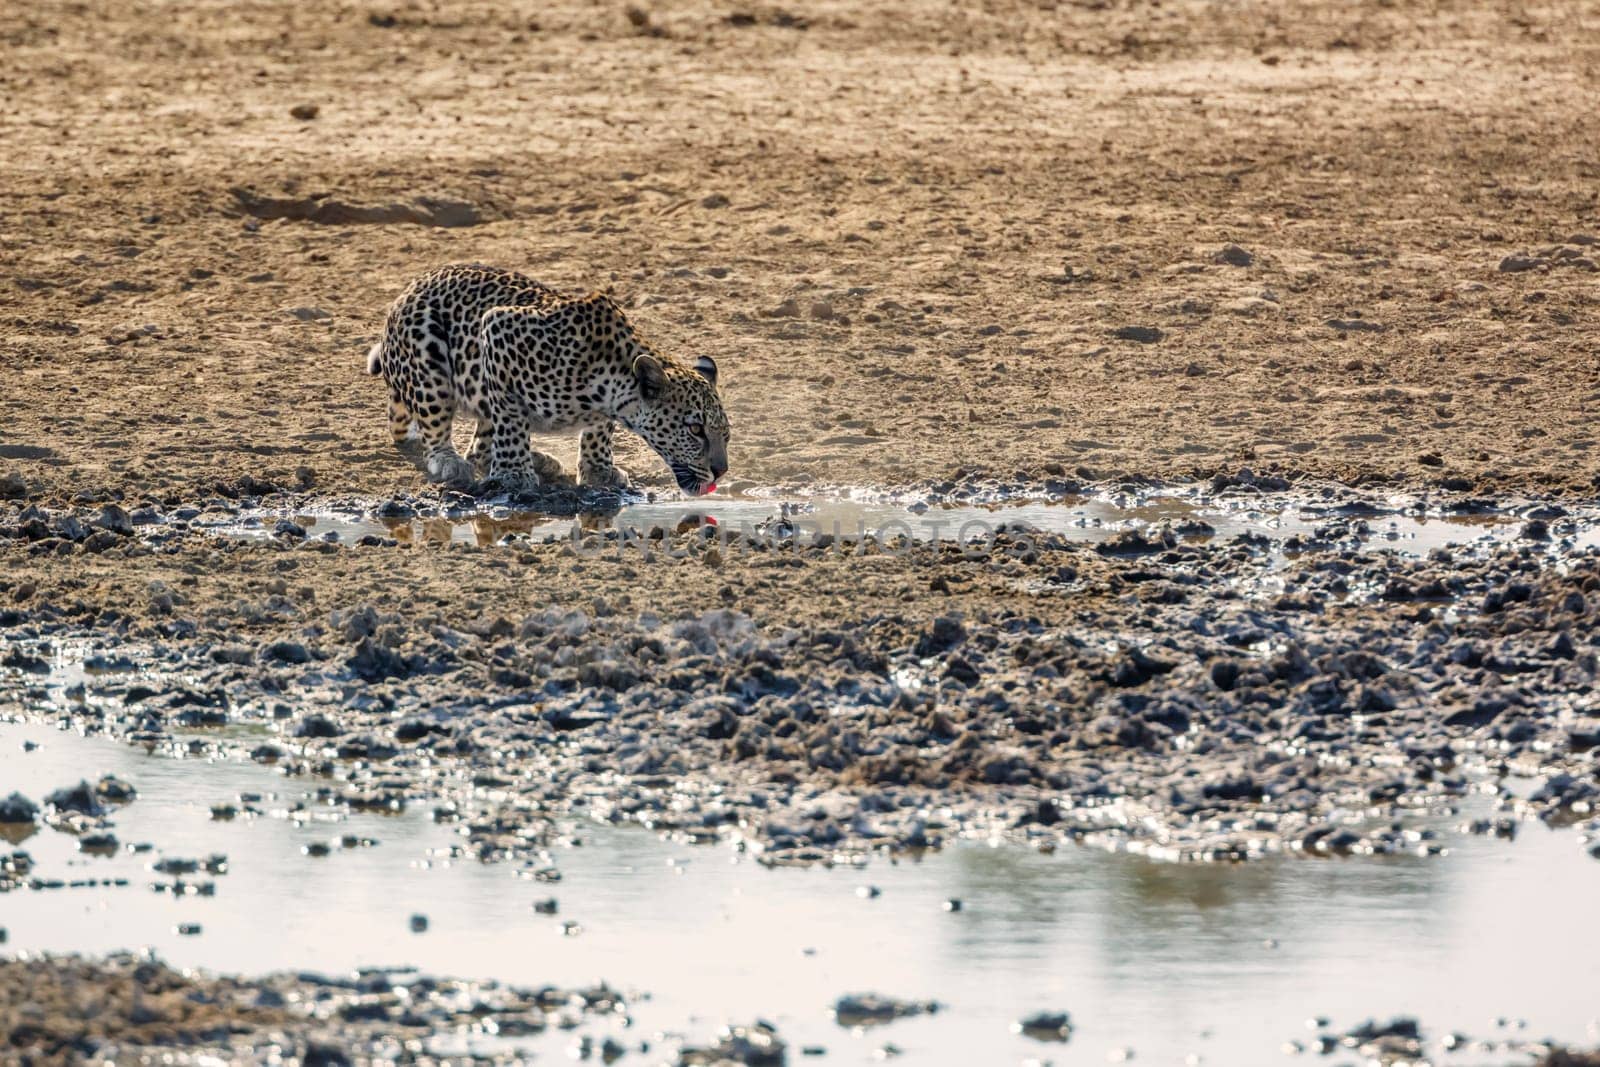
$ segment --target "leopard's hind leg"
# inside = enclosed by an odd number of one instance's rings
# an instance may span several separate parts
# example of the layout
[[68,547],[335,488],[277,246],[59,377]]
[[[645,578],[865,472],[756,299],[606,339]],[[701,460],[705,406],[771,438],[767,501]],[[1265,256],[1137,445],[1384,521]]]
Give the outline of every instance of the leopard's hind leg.
[[389,406],[389,423],[391,435],[396,448],[405,454],[415,458],[421,455],[420,434],[416,419],[397,392],[391,391]]
[[[451,437],[457,403],[451,379],[449,359],[443,338],[426,330],[411,339],[413,357],[407,368],[410,372],[393,381],[398,406],[403,407],[414,423],[424,449],[424,467],[430,480],[458,487],[470,486],[474,479],[473,466],[456,452]],[[392,418],[391,429],[396,429],[398,419]]]

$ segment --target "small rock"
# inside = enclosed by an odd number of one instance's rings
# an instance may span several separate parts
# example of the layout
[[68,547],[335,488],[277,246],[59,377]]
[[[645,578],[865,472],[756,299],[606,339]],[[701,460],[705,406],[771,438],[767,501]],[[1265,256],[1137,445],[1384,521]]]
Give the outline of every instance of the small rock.
[[1536,257],[1531,257],[1513,254],[1506,256],[1500,261],[1497,270],[1502,273],[1516,273],[1530,271],[1544,265],[1546,261]]
[[112,775],[107,774],[102,776],[95,785],[95,793],[98,798],[109,803],[124,804],[132,802],[137,796],[137,790],[130,784]]
[[325,715],[313,714],[301,720],[294,730],[294,736],[304,738],[332,738],[340,735],[340,731],[337,725]]
[[79,851],[90,854],[99,855],[111,855],[117,850],[119,843],[115,835],[108,832],[86,834],[78,839],[78,845]]
[[45,797],[46,806],[57,811],[74,812],[90,816],[99,816],[105,814],[106,810],[99,802],[93,789],[85,779],[75,785],[56,790]]
[[1155,343],[1161,341],[1165,335],[1163,331],[1155,327],[1129,325],[1118,328],[1113,335],[1117,339],[1146,344]]
[[18,792],[14,792],[0,800],[0,824],[32,824],[37,821],[39,809],[33,802]]
[[411,931],[415,933],[422,933],[427,931],[429,927],[429,919],[424,915],[419,913],[411,916],[409,920],[409,926]]
[[311,661],[312,657],[310,652],[303,644],[286,640],[274,642],[262,649],[262,659],[273,660],[293,664],[303,664]]
[[131,536],[133,532],[133,526],[130,515],[121,506],[110,504],[103,508],[90,525],[120,536]]
[[838,1024],[845,1027],[880,1025],[901,1018],[925,1014],[933,1014],[940,1010],[940,1005],[934,1001],[904,1001],[878,994],[866,993],[845,995],[837,999],[833,1008],[834,1017]]
[[681,1067],[698,1067],[702,1065],[742,1065],[746,1067],[782,1067],[786,1062],[786,1045],[777,1034],[775,1029],[770,1023],[758,1022],[748,1026],[729,1026],[722,1030],[715,1045],[708,1048],[687,1047],[682,1050],[678,1062]]
[[299,306],[289,310],[289,314],[300,321],[315,321],[332,319],[332,315],[323,309],[312,306]]
[[291,107],[289,114],[294,118],[301,121],[310,121],[316,119],[320,113],[319,105],[308,103],[303,103]]
[[1237,244],[1229,243],[1221,248],[1213,257],[1214,262],[1237,267],[1250,267],[1254,261],[1254,255]]
[[1072,1029],[1069,1014],[1065,1012],[1042,1012],[1032,1014],[1012,1024],[1012,1032],[1041,1041],[1065,1042],[1070,1038]]

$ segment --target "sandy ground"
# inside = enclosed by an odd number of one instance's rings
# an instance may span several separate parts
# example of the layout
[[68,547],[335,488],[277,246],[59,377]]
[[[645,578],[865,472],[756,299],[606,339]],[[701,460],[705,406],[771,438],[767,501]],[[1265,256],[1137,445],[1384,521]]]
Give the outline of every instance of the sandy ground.
[[[1246,464],[1341,477],[1591,491],[1600,469],[1589,414],[1600,393],[1594,338],[1597,15],[1586,3],[1155,3],[814,4],[402,3],[51,3],[15,9],[5,20],[0,123],[0,354],[0,461],[50,497],[105,490],[192,497],[245,475],[373,494],[416,484],[417,474],[387,446],[380,390],[360,369],[388,302],[414,274],[451,260],[519,267],[563,288],[612,288],[665,350],[715,355],[725,370],[736,482],[908,483],[966,468],[1182,477]],[[1161,331],[1150,344],[1117,336],[1129,326]],[[658,461],[635,454],[633,467],[660,476]]]

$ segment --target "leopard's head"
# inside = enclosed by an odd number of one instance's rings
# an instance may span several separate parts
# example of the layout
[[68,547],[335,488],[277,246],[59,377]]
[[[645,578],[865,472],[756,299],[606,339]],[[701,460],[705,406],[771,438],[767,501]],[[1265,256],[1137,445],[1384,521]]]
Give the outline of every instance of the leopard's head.
[[629,427],[665,460],[681,490],[691,495],[710,493],[728,468],[729,425],[717,388],[717,364],[708,356],[699,357],[691,369],[644,351],[633,358],[632,370],[639,392],[639,405]]

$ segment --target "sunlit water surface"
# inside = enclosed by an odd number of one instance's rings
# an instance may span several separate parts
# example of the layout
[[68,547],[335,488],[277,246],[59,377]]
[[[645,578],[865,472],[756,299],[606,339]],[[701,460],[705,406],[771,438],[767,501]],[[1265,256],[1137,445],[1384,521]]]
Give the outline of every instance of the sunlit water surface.
[[[1373,1016],[1416,1015],[1428,1030],[1436,1063],[1525,1063],[1504,1053],[1438,1051],[1450,1031],[1499,1040],[1547,1036],[1574,1043],[1600,1042],[1600,863],[1586,855],[1575,832],[1527,825],[1514,843],[1452,834],[1444,857],[1323,860],[1279,858],[1239,865],[1177,865],[1079,848],[1054,853],[966,844],[915,862],[878,860],[864,869],[768,869],[727,847],[667,843],[642,830],[577,824],[578,845],[555,852],[563,881],[548,885],[517,877],[514,867],[440,858],[459,838],[424,812],[296,821],[283,815],[313,785],[254,765],[174,759],[36,724],[0,724],[0,792],[20,791],[38,801],[51,789],[110,771],[136,785],[140,797],[114,816],[121,843],[153,842],[152,853],[84,857],[71,836],[46,828],[23,842],[41,879],[129,878],[129,886],[16,891],[0,897],[10,952],[151,948],[172,964],[238,973],[410,964],[428,973],[533,984],[597,982],[650,994],[632,1004],[632,1027],[602,1020],[528,1039],[544,1062],[564,1062],[576,1034],[652,1042],[654,1063],[665,1033],[704,1043],[722,1023],[769,1019],[789,1043],[792,1063],[804,1045],[826,1050],[826,1063],[880,1063],[890,1045],[910,1064],[1103,1063],[1128,1051],[1147,1063],[1281,1064],[1286,1042],[1312,1038],[1306,1019],[1325,1015],[1341,1030]],[[944,1011],[860,1032],[836,1026],[827,1009],[840,994],[859,990],[940,1001]],[[201,857],[217,851],[229,857],[211,898],[152,892],[149,865],[160,856]],[[1068,1044],[1045,1044],[1010,1032],[1013,1020],[1036,1010],[1068,1010],[1076,1027]],[[214,822],[210,808],[243,792],[262,792],[264,816]],[[350,833],[379,843],[309,858],[302,846]],[[536,914],[533,901],[558,897],[559,916]],[[410,932],[413,914],[427,915],[427,932]],[[175,932],[185,923],[201,924],[196,937]]]

